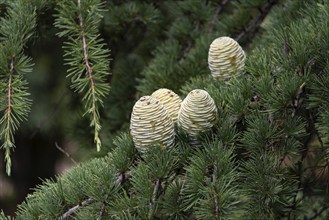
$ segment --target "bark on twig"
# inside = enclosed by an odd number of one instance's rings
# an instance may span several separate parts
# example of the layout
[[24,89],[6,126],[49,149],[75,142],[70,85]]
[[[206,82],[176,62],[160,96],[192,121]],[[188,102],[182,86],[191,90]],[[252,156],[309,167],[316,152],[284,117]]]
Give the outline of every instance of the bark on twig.
[[64,220],[71,216],[74,213],[81,207],[84,206],[86,206],[94,202],[95,200],[91,198],[89,198],[83,201],[79,204],[71,208],[61,216],[58,220]]
[[156,182],[156,183],[154,187],[152,198],[149,204],[149,219],[153,219],[154,206],[155,203],[158,196],[158,192],[160,189],[161,185],[161,181],[159,178]]
[[12,135],[12,108],[12,95],[13,90],[12,85],[12,79],[14,72],[14,58],[12,58],[10,64],[9,73],[8,86],[7,84],[8,89],[7,96],[7,105],[6,110],[4,114],[7,114],[7,125],[5,129],[4,140],[5,155],[6,167],[6,171],[9,177],[11,174],[11,165],[10,150],[13,146]]
[[[218,195],[216,191],[214,190],[214,196],[215,212],[215,218],[218,220],[220,219],[220,211],[218,199]],[[212,179],[212,183],[215,184],[217,177],[217,167],[215,164],[213,168],[214,170],[213,169]]]
[[78,164],[74,159],[69,153],[59,146],[57,142],[55,142],[55,144],[56,148],[62,152],[62,153],[66,155],[66,157],[67,157],[72,161],[74,165],[77,165]]

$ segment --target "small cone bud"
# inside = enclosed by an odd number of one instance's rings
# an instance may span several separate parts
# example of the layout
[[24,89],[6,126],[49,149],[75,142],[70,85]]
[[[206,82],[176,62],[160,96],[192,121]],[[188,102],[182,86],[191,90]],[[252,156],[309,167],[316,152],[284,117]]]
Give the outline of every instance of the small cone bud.
[[142,96],[135,104],[131,115],[130,128],[130,132],[133,138],[134,143],[137,149],[142,152],[145,152],[149,146],[158,144],[162,147],[169,147],[173,146],[174,142],[174,126],[173,122],[166,109],[160,101],[150,96]]
[[212,127],[216,123],[218,118],[218,114],[216,106],[214,101],[206,91],[200,89],[196,89],[191,91],[183,101],[180,109],[178,115],[178,125],[184,130],[191,136],[197,136],[199,132],[204,131]]
[[209,49],[208,56],[208,65],[210,70],[213,77],[217,79],[227,79],[237,75],[242,72],[245,65],[245,54],[243,50],[239,44],[233,39],[229,37],[219,37],[212,42]]
[[152,93],[152,95],[151,96],[159,100],[166,108],[168,112],[174,123],[176,123],[177,122],[178,112],[179,111],[182,100],[181,99],[178,95],[171,90],[165,88],[161,88]]

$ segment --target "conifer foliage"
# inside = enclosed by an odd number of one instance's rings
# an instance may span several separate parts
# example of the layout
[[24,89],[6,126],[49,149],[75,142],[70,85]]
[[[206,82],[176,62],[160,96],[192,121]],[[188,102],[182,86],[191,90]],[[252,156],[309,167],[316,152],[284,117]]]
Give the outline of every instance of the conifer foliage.
[[102,18],[102,13],[103,5],[99,0],[91,1],[85,1],[81,0],[73,1],[68,0],[66,1],[59,1],[58,6],[58,13],[55,25],[62,30],[57,34],[61,37],[65,36],[69,38],[65,45],[65,56],[66,63],[69,67],[67,76],[71,78],[71,86],[74,91],[82,94],[82,98],[85,108],[85,115],[90,116],[90,126],[94,128],[94,141],[99,152],[101,146],[101,142],[99,135],[101,129],[99,109],[103,104],[103,99],[109,92],[110,87],[107,81],[109,73],[109,52],[99,35],[98,30],[98,26]]
[[[173,9],[171,17],[164,19],[163,24],[168,24],[167,38],[155,48],[153,58],[141,68],[140,81],[135,81],[139,93],[134,95],[148,94],[137,101],[132,111],[130,132],[124,130],[114,138],[113,146],[107,155],[78,165],[53,180],[46,180],[18,206],[16,219],[290,219],[329,219],[328,192],[329,103],[327,98],[329,94],[329,0],[303,1],[294,0],[284,1],[267,0],[243,1],[166,1],[155,4],[145,1],[142,5],[150,4],[163,10],[167,7]],[[72,85],[75,90],[85,94],[87,112],[92,114],[95,106],[96,118],[92,122],[96,135],[100,128],[95,125],[100,122],[98,109],[109,90],[105,82],[108,52],[97,34],[101,4],[96,0],[82,1],[63,1],[59,3],[56,24],[63,31],[59,34],[68,38],[66,53]],[[239,55],[246,53],[241,73],[230,78],[213,77],[207,61],[209,48],[215,38],[228,36],[239,42]],[[168,87],[183,100],[179,107],[177,123],[172,120],[166,108],[169,102],[149,96],[159,89]],[[191,131],[198,145],[191,143]],[[200,108],[196,103],[204,103]],[[87,62],[94,67],[89,69]]]
[[30,110],[31,102],[27,88],[27,82],[25,79],[24,75],[32,71],[32,63],[31,58],[24,54],[24,48],[26,43],[33,33],[36,23],[36,17],[35,8],[30,4],[23,0],[11,1],[8,4],[8,10],[5,17],[1,18],[0,25],[1,44],[0,45],[0,88],[1,92],[0,97],[0,113],[1,111],[0,127],[1,149],[5,151],[6,171],[9,176],[11,172],[11,165],[10,152],[15,147],[14,134],[21,122],[27,119]]

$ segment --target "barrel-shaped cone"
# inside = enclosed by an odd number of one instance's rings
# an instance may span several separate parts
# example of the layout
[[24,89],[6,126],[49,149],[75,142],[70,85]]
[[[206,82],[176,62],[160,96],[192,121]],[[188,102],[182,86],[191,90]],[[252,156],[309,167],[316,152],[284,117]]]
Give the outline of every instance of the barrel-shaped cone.
[[243,50],[237,41],[229,37],[219,37],[212,42],[209,49],[208,56],[208,65],[210,70],[213,77],[217,79],[227,79],[242,73],[245,65],[245,60],[246,56]]
[[144,152],[152,145],[159,145],[162,147],[169,147],[173,146],[174,142],[174,124],[166,109],[160,101],[150,96],[142,96],[135,104],[131,115],[130,128],[130,132],[132,136],[134,143],[136,147],[139,151]]
[[191,136],[197,136],[199,132],[204,131],[212,127],[217,121],[218,117],[218,112],[214,100],[210,96],[207,91],[199,89],[194,89],[196,90],[191,91],[183,101],[181,105],[178,115],[178,125],[184,130]]

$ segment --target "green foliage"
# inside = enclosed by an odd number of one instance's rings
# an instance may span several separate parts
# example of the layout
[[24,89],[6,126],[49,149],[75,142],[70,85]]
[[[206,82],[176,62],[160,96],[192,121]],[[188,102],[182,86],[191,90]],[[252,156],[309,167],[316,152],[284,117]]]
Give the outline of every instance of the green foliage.
[[244,183],[242,187],[247,198],[246,215],[245,219],[272,219],[283,218],[288,211],[289,213],[289,205],[293,203],[293,197],[297,184],[286,169],[282,169],[280,166],[280,161],[264,152],[263,154],[256,154],[251,157],[251,159],[242,164],[242,180]]
[[134,161],[137,150],[131,146],[133,146],[133,144],[132,137],[126,133],[123,133],[115,139],[113,143],[116,146],[120,146],[120,149],[117,149],[112,152],[112,156],[116,161],[115,165],[114,163],[115,168],[119,173],[123,174],[128,171],[130,167]]
[[[113,110],[132,105],[132,100],[142,94],[149,94],[159,87],[166,87],[180,92],[184,96],[193,89],[205,89],[213,98],[218,109],[219,117],[217,124],[211,129],[199,135],[200,147],[191,146],[188,135],[176,126],[175,146],[168,149],[150,145],[149,151],[142,154],[137,151],[129,133],[123,132],[115,137],[109,154],[79,165],[53,180],[47,180],[35,189],[18,208],[17,219],[63,219],[67,218],[88,219],[312,219],[328,217],[328,167],[329,103],[327,99],[329,92],[329,62],[328,55],[329,11],[328,0],[321,0],[309,2],[291,1],[272,1],[255,0],[251,1],[205,1],[167,1],[156,3],[131,1],[120,4],[116,1],[108,3],[113,13],[107,17],[105,29],[110,29],[112,34],[125,32],[126,27],[138,36],[138,40],[126,59],[123,53],[116,56],[120,61],[113,66],[119,76],[113,78],[116,84],[115,96],[122,94],[137,83],[137,90],[124,97]],[[83,39],[91,42],[87,44],[93,62],[97,61],[94,78],[100,73],[99,83],[100,91],[95,102],[99,108],[108,91],[105,81],[105,59],[108,53],[98,35],[102,7],[100,3],[92,0],[79,3],[68,1],[59,3],[56,25],[63,30],[59,35],[69,38],[65,48],[73,89],[86,94],[87,112],[93,100],[89,79],[80,75],[87,72],[84,54]],[[240,40],[242,44],[247,45],[259,28],[260,22],[267,15],[263,31],[257,36],[258,42],[251,42],[244,75],[224,81],[216,80],[211,77],[206,62],[208,48],[212,38],[228,34]],[[146,34],[142,36],[134,27],[147,27]],[[156,26],[161,24],[165,27],[165,40]],[[127,119],[125,112],[121,118],[114,127],[120,127],[120,120]],[[107,102],[115,103],[122,97],[112,98]],[[283,9],[289,19],[277,12]],[[151,48],[155,49],[153,55],[145,51]],[[127,44],[132,44],[133,34]],[[100,112],[96,107],[98,121]],[[121,18],[118,13],[126,12]],[[124,99],[130,102],[125,106]],[[297,13],[301,17],[293,18]],[[112,42],[121,42],[118,38]]]
[[235,169],[233,150],[232,146],[226,147],[225,148],[216,137],[215,140],[207,140],[204,144],[205,150],[197,150],[190,160],[190,164],[186,168],[186,178],[184,182],[184,186],[182,190],[184,211],[192,211],[197,219],[216,219],[220,218],[225,219],[229,219],[235,217],[232,213],[236,212],[238,215],[238,205],[240,198],[240,194],[237,183],[238,177],[238,173]]
[[[36,194],[27,198],[28,203],[35,203],[31,201],[34,201],[42,206],[38,207],[31,204],[24,207],[23,206],[19,209],[31,212],[27,215],[22,215],[17,219],[42,218],[58,218],[60,213],[65,213],[63,211],[75,205],[80,199],[85,201],[81,206],[93,203],[99,204],[106,201],[110,197],[114,197],[118,190],[115,180],[116,176],[115,171],[111,164],[113,162],[111,157],[107,157],[100,159],[96,159],[74,169],[61,178],[60,184],[55,184],[51,181],[49,181],[44,185],[36,189],[39,193]],[[41,208],[43,210],[50,210],[41,215],[37,212],[33,211]],[[89,197],[93,197],[88,200],[85,200]],[[87,211],[91,208],[86,207]],[[78,212],[84,212],[84,208],[83,210]]]
[[103,105],[103,99],[108,95],[110,88],[107,80],[109,73],[109,52],[99,35],[98,30],[98,26],[102,17],[103,4],[99,0],[91,1],[79,1],[62,1],[58,3],[58,12],[55,26],[62,30],[57,34],[61,37],[65,36],[69,38],[64,47],[65,51],[64,55],[66,63],[69,67],[67,77],[71,78],[71,86],[74,91],[82,94],[82,99],[86,112],[83,114],[90,116],[90,126],[94,128],[94,141],[99,152],[101,145],[101,141],[99,137],[99,133],[101,129],[99,108]]

